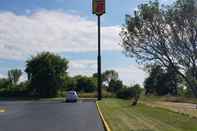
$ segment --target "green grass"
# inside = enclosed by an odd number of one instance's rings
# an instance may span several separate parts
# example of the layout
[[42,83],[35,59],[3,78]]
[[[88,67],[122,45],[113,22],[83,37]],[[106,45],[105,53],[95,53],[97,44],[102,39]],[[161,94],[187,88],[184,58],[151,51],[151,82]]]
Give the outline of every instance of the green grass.
[[105,99],[103,100],[98,102],[102,112],[105,118],[109,124],[113,131],[197,131],[197,119],[195,118],[188,117],[187,115],[180,114],[166,109],[154,107],[150,107],[142,104],[136,105],[138,106],[131,106],[131,105],[130,101],[123,100],[117,99]]

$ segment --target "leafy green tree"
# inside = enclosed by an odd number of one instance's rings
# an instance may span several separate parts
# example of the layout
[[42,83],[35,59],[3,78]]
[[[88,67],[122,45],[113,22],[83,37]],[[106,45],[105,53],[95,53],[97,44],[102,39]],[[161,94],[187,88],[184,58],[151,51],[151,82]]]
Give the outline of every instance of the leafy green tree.
[[162,66],[157,65],[153,65],[149,71],[150,71],[149,74],[150,74],[148,78],[145,79],[144,85],[145,91],[145,95],[151,94],[155,94],[156,93],[156,89],[162,85],[158,82],[161,81],[162,74],[164,74],[164,70],[160,67]]
[[174,68],[167,69],[163,69],[161,66],[157,65],[152,65],[151,69],[149,69],[149,77],[145,80],[144,84],[145,90],[145,95],[151,94],[164,95],[169,94],[173,95],[177,95],[178,91],[178,83],[180,83],[182,82],[180,78],[178,77],[177,73],[172,70]]
[[103,80],[103,83],[107,84],[105,85],[109,87],[109,84],[111,80],[115,80],[114,81],[118,80],[119,76],[117,72],[113,70],[105,70],[107,71],[103,72],[102,76]]
[[123,88],[123,84],[121,80],[113,80],[113,79],[109,82],[109,86],[108,91],[115,93],[122,88]]
[[19,80],[22,74],[22,71],[19,69],[11,69],[13,70],[9,70],[8,73],[8,79],[10,82],[10,84],[15,86]]
[[141,87],[139,87],[141,86],[137,84],[135,85],[130,87],[126,87],[122,88],[121,89],[117,91],[116,95],[118,98],[125,99],[132,99],[132,105],[137,105],[138,101],[140,97],[140,95],[142,91]]
[[[149,4],[143,4],[139,5],[138,10],[134,12],[134,15],[126,15],[126,24],[122,28],[120,35],[122,40],[121,44],[124,49],[126,55],[133,58],[136,58],[137,62],[144,64],[148,64],[155,63],[159,64],[163,67],[168,68],[172,68],[178,74],[187,82],[188,86],[192,91],[197,98],[197,69],[196,71],[197,65],[197,34],[197,12],[196,0],[178,0],[173,4],[166,7],[160,7],[158,1],[149,2]],[[192,69],[191,72],[191,78],[188,78],[185,73],[188,69]]]
[[111,80],[118,80],[119,75],[118,74],[116,71],[112,70],[105,70],[107,71],[103,72],[103,77],[105,78],[102,78],[106,81],[107,81],[108,84]]
[[66,76],[64,80],[64,90],[70,91],[68,90],[77,90],[77,80],[74,78],[76,77],[72,77]]
[[35,95],[37,95],[40,97],[51,97],[56,96],[57,92],[63,85],[63,79],[67,73],[68,66],[68,62],[65,58],[61,58],[60,56],[47,52],[43,52],[41,53],[40,53],[30,59],[26,61],[26,67],[25,71],[27,72],[29,81],[30,81],[31,86]]
[[3,91],[9,88],[10,83],[8,79],[4,78],[0,78],[0,90]]
[[76,76],[75,78],[76,80],[76,84],[77,82],[76,87],[77,91],[92,92],[94,92],[95,91],[97,86],[96,85],[96,80],[95,79],[91,77],[81,76]]
[[134,97],[134,93],[132,89],[127,87],[123,87],[125,88],[121,88],[121,89],[117,91],[116,95],[118,98],[125,99],[129,99]]

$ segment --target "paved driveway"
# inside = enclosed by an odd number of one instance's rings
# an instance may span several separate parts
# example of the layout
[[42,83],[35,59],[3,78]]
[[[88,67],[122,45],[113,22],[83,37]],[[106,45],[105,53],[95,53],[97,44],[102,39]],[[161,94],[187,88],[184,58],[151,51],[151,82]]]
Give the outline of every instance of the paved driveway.
[[103,126],[99,117],[99,115],[96,108],[95,102],[88,102],[68,103],[64,103],[60,101],[20,101],[12,102],[0,101],[0,108],[4,108],[8,111],[0,113],[0,131],[104,131]]

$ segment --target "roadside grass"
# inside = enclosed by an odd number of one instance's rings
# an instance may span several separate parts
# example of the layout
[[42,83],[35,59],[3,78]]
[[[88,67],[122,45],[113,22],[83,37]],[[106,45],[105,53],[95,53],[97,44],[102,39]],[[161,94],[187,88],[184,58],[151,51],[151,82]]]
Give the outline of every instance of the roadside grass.
[[105,99],[103,100],[98,102],[100,108],[105,118],[112,130],[113,131],[196,131],[197,129],[197,120],[196,118],[192,118],[182,114],[171,111],[170,110],[156,107],[151,107],[143,104],[139,104],[136,106],[131,106],[131,101],[126,100],[114,99]]

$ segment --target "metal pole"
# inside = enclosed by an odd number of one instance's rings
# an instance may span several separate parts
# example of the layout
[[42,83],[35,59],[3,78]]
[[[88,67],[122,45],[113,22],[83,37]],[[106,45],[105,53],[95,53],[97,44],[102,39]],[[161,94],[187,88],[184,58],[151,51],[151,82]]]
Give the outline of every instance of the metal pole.
[[97,96],[99,101],[100,100],[102,99],[102,93],[101,88],[102,84],[101,75],[101,43],[100,28],[100,15],[98,15],[98,55],[97,59],[98,61],[97,62],[98,66],[97,64],[98,72],[98,82],[97,80],[98,84],[97,82],[98,86],[97,89],[98,87],[98,96]]

